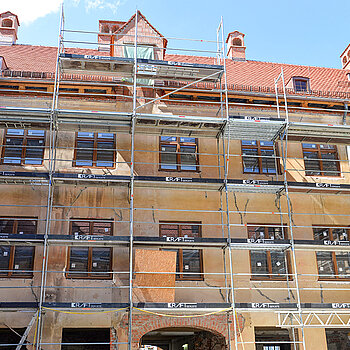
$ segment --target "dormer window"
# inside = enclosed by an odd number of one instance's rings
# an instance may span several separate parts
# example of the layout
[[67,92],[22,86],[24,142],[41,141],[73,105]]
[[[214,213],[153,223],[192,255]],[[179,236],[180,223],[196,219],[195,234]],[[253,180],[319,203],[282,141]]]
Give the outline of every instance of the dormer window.
[[294,77],[293,79],[293,83],[295,92],[305,92],[309,91],[309,80],[308,78]]
[[4,19],[2,22],[2,27],[12,28],[13,26],[13,21],[10,19]]

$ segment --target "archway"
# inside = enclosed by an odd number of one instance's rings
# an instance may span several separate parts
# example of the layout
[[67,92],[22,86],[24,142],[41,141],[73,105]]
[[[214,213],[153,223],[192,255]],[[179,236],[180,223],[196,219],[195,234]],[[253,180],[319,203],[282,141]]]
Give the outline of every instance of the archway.
[[164,328],[153,330],[145,334],[141,339],[139,348],[147,350],[205,350],[209,349],[214,350],[226,350],[226,341],[224,336],[218,333],[215,333],[210,331],[197,328],[187,327],[172,327],[168,328]]

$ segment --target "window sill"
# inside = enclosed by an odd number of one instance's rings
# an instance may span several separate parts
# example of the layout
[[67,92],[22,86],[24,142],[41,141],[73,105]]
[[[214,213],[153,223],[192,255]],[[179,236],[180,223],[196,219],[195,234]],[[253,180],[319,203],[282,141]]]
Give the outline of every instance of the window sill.
[[65,275],[66,279],[75,280],[79,279],[80,280],[110,280],[112,279],[112,275],[110,276],[96,277],[98,276],[74,276],[67,274]]
[[329,283],[327,282],[336,283],[342,283],[347,282],[345,283],[350,283],[350,277],[338,278],[333,277],[335,278],[325,278],[327,277],[321,278],[319,277],[317,281],[318,282],[325,282]]
[[181,173],[201,173],[201,170],[182,170],[168,169],[164,169],[158,168],[158,171],[163,172],[174,173],[172,172]]

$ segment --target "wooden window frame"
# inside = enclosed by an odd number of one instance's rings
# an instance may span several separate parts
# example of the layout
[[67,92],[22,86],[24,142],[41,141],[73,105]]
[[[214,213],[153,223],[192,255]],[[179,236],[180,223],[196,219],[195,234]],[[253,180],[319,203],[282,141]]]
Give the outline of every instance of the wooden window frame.
[[[293,88],[295,92],[303,93],[311,91],[310,90],[309,78],[301,77],[293,77]],[[297,82],[305,82],[306,84],[306,90],[303,90],[297,89]]]
[[[278,148],[275,143],[271,146],[261,146],[260,141],[258,140],[251,140],[249,141],[254,141],[258,144],[254,145],[243,145],[243,143],[241,140],[241,153],[242,161],[243,173],[246,174],[258,174],[272,176],[281,174],[281,168],[279,160],[278,161],[279,153]],[[268,173],[263,172],[263,168],[261,150],[272,150],[274,154],[275,168],[276,172],[274,173]],[[251,158],[258,158],[258,164],[259,170],[260,171],[256,172],[245,171],[244,162],[244,157]],[[256,156],[251,156],[243,155],[244,148],[245,149],[256,149],[258,153]]]
[[[197,278],[193,277],[186,277],[186,273],[185,275],[182,274],[183,270],[182,271],[183,265],[183,248],[176,248],[174,244],[174,248],[170,250],[177,250],[179,254],[179,260],[178,265],[180,270],[176,275],[176,281],[203,281],[204,279],[203,270],[204,272],[203,263],[203,249],[184,249],[187,250],[199,250],[199,255],[200,273]],[[179,235],[176,237],[185,237],[181,233],[181,226],[192,225],[198,225],[199,229],[198,237],[202,237],[202,223],[198,221],[191,222],[177,221],[159,221],[159,237],[163,237],[162,232],[161,225],[176,225],[180,228],[178,229]],[[193,275],[197,274],[194,271]]]
[[[71,247],[69,247],[67,257],[67,267],[66,278],[73,279],[104,280],[111,280],[113,276],[112,272],[100,277],[92,271],[92,254],[94,247],[83,247],[88,249],[88,254],[87,269],[86,276],[75,276],[78,274],[82,274],[86,272],[70,272],[70,265]],[[101,223],[106,222],[111,223],[111,228],[109,236],[113,236],[113,231],[114,223],[113,219],[97,219],[75,218],[70,220],[69,227],[69,234],[73,236],[72,228],[74,222],[80,221],[89,222],[89,235],[93,235],[93,227],[94,223]],[[112,267],[113,253],[113,249],[114,248],[110,247],[110,252],[109,271],[111,271]],[[103,247],[107,249],[109,247]],[[94,248],[99,248],[98,246]]]
[[[16,246],[12,245],[10,247],[9,267],[8,268],[9,271],[2,273],[0,269],[0,278],[33,278],[33,271],[28,271],[21,274],[17,273],[14,274],[14,262],[15,252]],[[7,218],[0,218],[0,221],[5,220],[13,220],[14,222],[11,234],[17,234],[18,222],[18,221],[25,220],[32,220],[36,222],[36,232],[37,234],[38,223],[38,219],[33,217],[11,217]],[[33,251],[31,259],[32,269],[34,269],[35,249],[35,247],[29,246],[23,246],[26,247],[32,247]],[[24,235],[26,234],[25,232]]]
[[[110,167],[106,166],[96,166],[97,160],[98,149],[97,146],[99,141],[103,142],[106,141],[112,141],[112,139],[100,138],[98,138],[98,132],[93,132],[94,137],[93,138],[83,137],[79,137],[78,134],[80,132],[76,132],[75,137],[74,154],[73,167],[86,168],[108,169],[115,169],[116,167],[116,136],[113,132],[108,134],[113,134],[113,166]],[[93,147],[92,151],[93,151],[92,165],[77,165],[77,156],[78,146],[78,141],[93,141]]]
[[[337,251],[330,251],[332,258],[332,265],[334,270],[334,274],[333,277],[329,276],[330,277],[320,275],[318,270],[318,280],[323,281],[321,280],[332,281],[338,280],[343,281],[348,281],[350,280],[350,276],[340,277],[338,268],[336,255]],[[333,233],[333,229],[341,228],[345,228],[344,227],[334,226],[325,227],[321,226],[313,226],[313,232],[314,230],[315,229],[319,229],[328,230],[328,236],[330,241],[334,241]],[[350,237],[350,228],[346,229],[348,237],[349,239]],[[317,267],[317,271],[318,269],[318,265],[317,252],[315,252],[316,261]],[[339,251],[339,253],[343,252],[347,252],[345,251]]]
[[[307,142],[302,143],[302,149],[304,164],[305,172],[305,176],[312,176],[333,177],[340,177],[341,175],[340,165],[337,147],[336,145],[330,145],[334,147],[333,149],[328,148],[322,149],[320,147],[322,144],[309,143],[309,144],[316,145],[316,148],[312,148],[304,147],[303,145],[308,143]],[[334,153],[336,157],[337,158],[333,161],[336,163],[338,175],[325,174],[323,170],[323,161],[321,155],[327,152]],[[310,174],[308,174],[308,172],[312,172],[312,170],[307,170],[306,168],[305,159],[309,159],[304,157],[304,151],[317,153],[317,159],[314,160],[319,162],[319,164],[320,174],[316,175]]]
[[[200,172],[199,162],[198,145],[198,140],[199,139],[195,138],[195,142],[180,142],[180,138],[185,136],[176,137],[176,141],[163,141],[160,135],[159,140],[159,166],[158,170],[160,171],[173,172]],[[181,151],[180,153],[181,146],[186,146],[195,147],[196,164],[192,165],[196,167],[196,169],[194,170],[189,170],[181,169]],[[162,146],[167,146],[169,145],[176,146],[176,169],[163,169],[162,167],[161,156],[163,152],[161,150]]]
[[[43,162],[45,157],[45,150],[46,132],[45,130],[41,130],[39,131],[44,131],[44,135],[42,136],[36,136],[28,135],[28,131],[30,131],[33,129],[18,129],[24,131],[23,135],[7,135],[8,129],[6,129],[4,133],[3,145],[1,155],[1,164],[8,166],[31,166],[38,167],[43,166]],[[42,145],[43,150],[40,164],[35,164],[25,163],[26,158],[25,155],[26,155],[27,143],[28,140],[43,140],[43,147]],[[11,148],[11,146],[7,145],[6,144],[6,138],[22,139],[23,143],[21,147],[21,156],[20,163],[5,163],[5,157],[6,147]],[[33,147],[34,146],[29,146],[29,148]]]
[[[269,280],[278,281],[283,281],[292,280],[291,271],[292,271],[291,266],[291,260],[289,251],[283,251],[285,254],[285,260],[286,268],[285,275],[280,277],[273,275],[272,266],[271,251],[266,249],[257,249],[257,251],[262,251],[266,252],[267,260],[267,265],[268,273],[265,277],[259,274],[253,274],[252,269],[251,250],[255,249],[251,249],[249,252],[250,265],[251,273],[251,280],[262,280],[271,281]],[[247,228],[248,232],[248,238],[251,238],[249,233],[251,228],[252,229],[255,227],[264,227],[264,239],[269,239],[268,228],[275,228],[276,224],[249,224]],[[287,233],[287,229],[284,224],[281,228],[284,232],[284,239],[287,239],[288,231]]]

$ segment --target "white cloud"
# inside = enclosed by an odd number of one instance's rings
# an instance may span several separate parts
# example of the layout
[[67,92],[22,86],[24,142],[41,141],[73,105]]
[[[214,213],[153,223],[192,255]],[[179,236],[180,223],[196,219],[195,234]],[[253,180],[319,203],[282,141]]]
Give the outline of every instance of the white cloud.
[[[0,12],[10,11],[17,15],[21,25],[27,25],[32,23],[39,18],[44,17],[51,13],[58,12],[61,4],[64,0],[12,0],[10,1],[0,0]],[[71,5],[75,7],[83,5],[87,13],[92,10],[108,10],[115,14],[117,13],[117,10],[122,3],[122,0],[66,0],[63,2],[67,5]]]
[[[112,11],[115,15],[117,12],[117,10],[121,4],[121,1],[119,0],[115,1],[101,0],[84,0],[85,6],[85,8],[87,12],[91,10],[100,9],[108,9]],[[79,0],[73,0],[76,1],[81,1]]]
[[59,11],[60,5],[62,2],[62,0],[13,0],[9,1],[0,1],[0,12],[10,11],[18,16],[20,24],[24,24],[25,25],[30,24],[40,17],[43,17],[51,13]]

